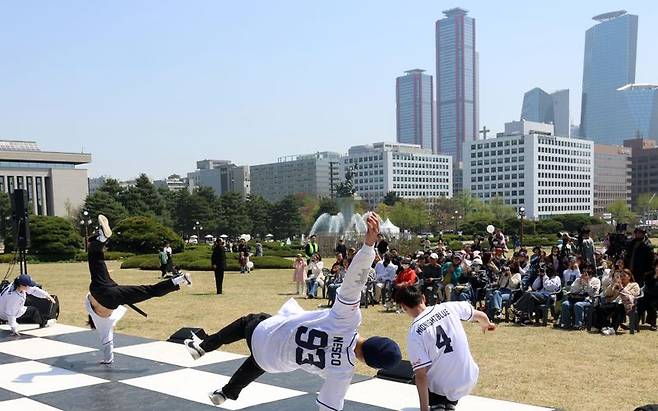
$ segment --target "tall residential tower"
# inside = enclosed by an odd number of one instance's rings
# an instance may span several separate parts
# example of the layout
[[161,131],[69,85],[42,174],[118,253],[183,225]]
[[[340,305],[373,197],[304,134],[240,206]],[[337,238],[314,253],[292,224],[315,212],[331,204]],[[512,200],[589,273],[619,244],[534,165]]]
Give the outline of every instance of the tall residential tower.
[[456,167],[462,160],[463,143],[477,139],[479,123],[478,90],[478,56],[476,50],[476,43],[475,20],[467,15],[468,11],[460,8],[454,8],[443,12],[445,17],[436,22],[436,73],[437,125],[437,142],[434,149],[440,153],[454,156]]
[[431,75],[424,74],[424,70],[418,69],[405,71],[406,75],[398,77],[396,81],[396,109],[397,131],[397,141],[400,143],[421,145],[422,148],[434,150],[433,119],[433,80]]

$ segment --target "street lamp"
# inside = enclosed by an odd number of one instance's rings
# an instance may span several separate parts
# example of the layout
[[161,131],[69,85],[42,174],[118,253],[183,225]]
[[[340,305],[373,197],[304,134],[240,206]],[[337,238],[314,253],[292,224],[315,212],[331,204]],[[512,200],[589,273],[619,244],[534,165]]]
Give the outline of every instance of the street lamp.
[[520,218],[520,243],[521,247],[523,247],[524,229],[524,219],[526,215],[524,207],[519,207],[518,212],[518,214]]
[[193,229],[194,230],[196,231],[197,235],[197,242],[199,241],[200,235],[200,231],[204,229],[203,228],[200,223],[199,221],[196,221],[194,226]]
[[85,242],[84,240],[85,251],[87,251],[87,247],[88,229],[91,224],[92,224],[92,220],[89,216],[89,212],[85,209],[83,212],[83,217],[80,221],[80,226],[84,226],[85,232]]

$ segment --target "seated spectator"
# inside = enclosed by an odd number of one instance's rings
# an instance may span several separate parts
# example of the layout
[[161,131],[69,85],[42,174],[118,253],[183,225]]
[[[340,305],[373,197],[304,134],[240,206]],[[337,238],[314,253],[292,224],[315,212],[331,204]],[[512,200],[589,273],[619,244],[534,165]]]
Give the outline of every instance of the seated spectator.
[[333,306],[336,296],[336,291],[342,283],[348,267],[349,267],[349,260],[343,260],[343,264],[338,271],[331,280],[331,281],[326,284],[327,289],[327,293],[328,303],[329,307]]
[[437,303],[436,298],[437,294],[440,301],[443,290],[441,267],[439,264],[439,256],[436,252],[429,255],[429,263],[423,266],[423,268],[420,274],[420,278],[423,284],[421,289],[429,306]]
[[597,307],[597,327],[603,335],[615,335],[624,318],[624,314],[631,311],[635,303],[635,299],[640,293],[640,287],[635,281],[632,273],[629,269],[624,269],[621,275],[616,275],[613,282],[604,290],[604,302]]
[[545,263],[546,267],[551,269],[555,272],[559,272],[559,270],[561,266],[559,254],[560,250],[557,246],[553,246],[551,249],[551,253],[547,256],[545,258]]
[[644,296],[638,303],[638,314],[641,318],[644,313],[646,313],[646,323],[649,324],[651,331],[657,331],[656,323],[658,303],[658,258],[654,265],[654,271],[649,275],[645,277],[645,285]]
[[573,256],[569,258],[569,264],[568,268],[564,270],[563,275],[563,282],[566,286],[570,286],[576,279],[580,277],[581,273],[577,262],[577,258]]
[[417,276],[415,270],[411,266],[411,260],[409,257],[405,257],[401,262],[402,270],[397,276],[394,281],[395,287],[399,287],[412,286],[417,282]]
[[332,275],[336,275],[344,265],[344,257],[342,253],[337,251],[336,256],[336,260],[332,266],[330,271]]
[[493,286],[493,291],[489,294],[487,302],[487,314],[491,320],[498,320],[502,319],[502,308],[505,303],[509,304],[512,299],[512,295],[514,291],[519,290],[521,283],[521,273],[515,273],[514,275],[509,267],[504,267],[503,271],[498,280]]
[[561,281],[556,272],[550,269],[546,269],[543,273],[540,273],[531,286],[531,291],[524,293],[512,307],[512,310],[516,317],[528,319],[538,310],[540,306],[551,302],[551,296],[557,293],[561,290]]
[[[601,282],[593,273],[594,267],[588,267],[581,272],[581,276],[575,280],[571,286],[570,291],[566,299],[561,304],[560,327],[565,328],[584,329],[583,321],[584,319],[584,312],[587,307],[591,307],[593,301],[600,292]],[[572,321],[572,310],[573,312],[573,324]]]
[[321,260],[321,256],[316,252],[311,258],[311,263],[310,263],[308,272],[309,272],[307,280],[307,298],[311,299],[316,298],[317,291],[318,287],[324,287],[324,277],[323,270],[324,266]]
[[455,254],[450,261],[443,264],[441,270],[443,276],[444,292],[444,301],[450,301],[452,297],[452,293],[454,289],[458,284],[460,279],[463,274],[463,270],[461,266],[461,257]]
[[383,260],[378,262],[375,266],[375,275],[374,299],[376,303],[382,302],[382,290],[391,285],[395,279],[398,267],[391,262],[390,256],[387,252],[383,257]]

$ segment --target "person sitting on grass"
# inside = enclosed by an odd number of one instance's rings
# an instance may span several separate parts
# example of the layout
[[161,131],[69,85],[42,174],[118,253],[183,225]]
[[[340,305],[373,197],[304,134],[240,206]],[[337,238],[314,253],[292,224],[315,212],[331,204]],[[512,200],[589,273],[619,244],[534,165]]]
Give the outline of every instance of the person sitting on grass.
[[624,318],[624,314],[630,312],[635,302],[635,298],[640,294],[640,287],[635,281],[632,272],[628,269],[624,269],[621,275],[615,276],[614,282],[607,287],[604,292],[604,302],[597,307],[597,327],[603,335],[615,335]]
[[405,313],[414,319],[407,337],[409,360],[414,371],[421,411],[440,410],[455,410],[459,400],[470,393],[476,386],[480,370],[471,355],[466,334],[461,321],[477,321],[483,332],[496,330],[496,326],[490,322],[486,314],[473,308],[468,302],[448,302],[426,307],[425,297],[417,286],[397,288],[394,298]]
[[28,294],[38,298],[47,299],[54,303],[56,302],[49,293],[37,287],[30,276],[27,274],[21,274],[15,278],[14,282],[0,291],[0,318],[8,323],[11,333],[15,336],[21,336],[18,327],[18,323],[37,324],[42,328],[57,322],[53,319],[44,318],[36,307],[32,306],[25,306],[25,302]]
[[[563,300],[561,304],[560,327],[565,329],[572,327],[580,330],[584,329],[583,321],[585,309],[591,307],[593,300],[600,292],[601,283],[599,279],[593,275],[594,267],[588,266],[582,272],[580,277],[575,280],[571,286],[567,299]],[[573,310],[573,325],[571,321],[572,314]]]

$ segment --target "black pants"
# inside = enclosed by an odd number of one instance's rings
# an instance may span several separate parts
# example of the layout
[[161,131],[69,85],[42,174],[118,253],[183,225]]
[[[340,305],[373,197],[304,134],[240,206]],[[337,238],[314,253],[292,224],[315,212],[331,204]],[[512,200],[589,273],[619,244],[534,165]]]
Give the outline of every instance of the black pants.
[[597,324],[597,328],[601,329],[605,327],[612,327],[616,331],[624,318],[625,312],[623,304],[613,303],[605,303],[598,306],[596,312]]
[[153,285],[140,285],[136,286],[132,285],[119,285],[112,287],[108,287],[101,289],[90,289],[92,296],[104,307],[111,309],[116,309],[119,305],[128,304],[135,304],[149,299],[155,297],[160,297],[172,292],[180,289],[179,285],[175,285],[171,279],[167,279]]
[[215,270],[214,273],[216,286],[217,294],[222,294],[223,292],[223,288],[224,270]]
[[637,308],[639,317],[641,317],[646,311],[646,323],[652,326],[656,326],[657,314],[658,302],[658,298],[652,298],[648,296],[643,297],[645,298],[639,299]]
[[431,411],[450,411],[455,410],[458,403],[458,401],[452,401],[448,399],[444,396],[433,393],[430,390],[429,395],[429,403]]
[[529,316],[536,312],[540,305],[545,304],[548,298],[546,295],[538,292],[527,292],[522,295],[514,305],[516,309],[525,313]]
[[37,308],[33,306],[25,306],[26,310],[24,314],[16,319],[17,323],[26,324],[39,324],[40,327],[44,327],[46,325],[47,319],[42,316]]
[[[245,338],[251,352],[251,341],[253,333],[257,326],[261,322],[270,317],[270,315],[265,313],[260,313],[256,314],[250,314],[240,318],[225,327],[216,333],[206,338],[199,346],[206,352],[214,351],[223,345],[239,341]],[[230,380],[222,389],[222,393],[229,399],[236,400],[243,389],[252,382],[264,373],[251,354],[243,363],[233,375]]]

